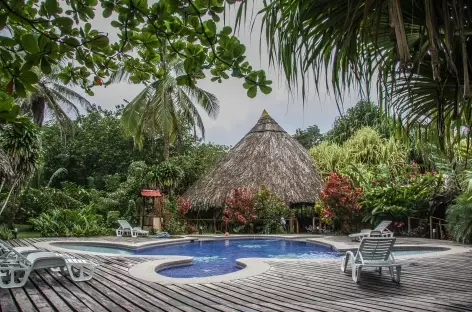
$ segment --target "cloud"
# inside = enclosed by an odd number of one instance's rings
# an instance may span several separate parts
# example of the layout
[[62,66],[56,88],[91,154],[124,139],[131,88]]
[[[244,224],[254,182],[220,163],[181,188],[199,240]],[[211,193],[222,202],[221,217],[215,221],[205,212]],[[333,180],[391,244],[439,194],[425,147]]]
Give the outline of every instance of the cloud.
[[[272,94],[267,95],[259,94],[253,100],[246,96],[246,91],[242,86],[243,80],[231,78],[222,83],[212,82],[208,78],[198,82],[200,87],[215,94],[219,99],[221,107],[220,114],[216,120],[212,120],[202,113],[206,131],[206,141],[228,145],[234,145],[248,132],[257,121],[264,108],[288,133],[294,133],[297,128],[305,128],[317,124],[323,132],[329,130],[335,118],[339,114],[335,99],[327,90],[320,90],[320,94],[315,94],[313,86],[307,101],[303,102],[301,98],[293,97],[286,88],[283,75],[277,70],[269,67],[264,41],[260,49],[260,42],[266,39],[259,37],[260,22],[256,21],[252,35],[246,26],[240,32],[238,36],[247,49],[246,53],[247,59],[254,68],[260,68],[266,70],[270,79],[274,81]],[[122,83],[102,88],[94,88],[95,96],[90,97],[80,90],[76,90],[86,96],[90,101],[108,109],[112,109],[119,104],[124,104],[123,98],[130,101],[142,90],[143,86]],[[112,40],[116,38],[116,31],[109,25],[110,19],[101,18],[101,9],[98,9],[93,26],[101,31],[109,33]],[[348,94],[344,100],[344,109],[352,106],[360,99],[358,95]],[[230,26],[234,24],[235,9],[226,14],[226,22]]]

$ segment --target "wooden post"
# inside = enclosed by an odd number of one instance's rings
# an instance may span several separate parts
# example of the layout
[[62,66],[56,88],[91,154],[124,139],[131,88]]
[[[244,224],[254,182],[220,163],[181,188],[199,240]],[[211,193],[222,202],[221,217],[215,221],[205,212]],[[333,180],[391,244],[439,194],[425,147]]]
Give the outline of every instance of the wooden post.
[[433,224],[432,217],[430,217],[430,238],[433,239]]
[[439,219],[439,225],[440,235],[439,239],[442,239],[443,237],[443,231],[441,223],[441,219]]
[[411,233],[410,235],[411,231],[411,220],[409,216],[408,218],[408,234],[410,237]]

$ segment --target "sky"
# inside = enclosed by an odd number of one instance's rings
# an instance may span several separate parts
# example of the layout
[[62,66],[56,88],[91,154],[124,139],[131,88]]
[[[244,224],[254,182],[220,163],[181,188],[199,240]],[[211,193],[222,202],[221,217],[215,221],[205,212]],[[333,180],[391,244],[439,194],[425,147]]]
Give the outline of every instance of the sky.
[[[256,123],[264,109],[289,133],[294,133],[297,128],[303,129],[315,124],[319,126],[322,132],[329,130],[335,118],[339,113],[334,96],[324,89],[320,89],[320,94],[315,94],[313,85],[308,98],[303,102],[301,97],[292,96],[286,87],[285,77],[273,68],[269,68],[265,44],[260,51],[259,43],[266,39],[259,36],[260,23],[256,22],[253,33],[249,29],[249,24],[242,28],[237,36],[246,47],[246,53],[247,59],[254,69],[262,69],[266,71],[268,78],[273,81],[273,92],[266,96],[260,92],[253,100],[246,96],[246,90],[242,87],[243,79],[231,78],[220,83],[210,81],[211,77],[197,82],[200,87],[216,95],[220,103],[220,114],[214,121],[202,113],[206,133],[205,142],[234,146]],[[116,105],[125,103],[124,99],[130,101],[143,89],[143,85],[121,83],[106,87],[94,87],[95,96],[88,96],[81,90],[75,90],[84,95],[90,102],[112,110]],[[109,34],[111,40],[116,39],[116,32],[109,24],[111,19],[104,19],[101,15],[101,9],[97,8],[96,17],[92,23],[93,27]],[[344,110],[354,105],[360,98],[356,91],[344,97]],[[226,16],[226,25],[234,26],[234,10]]]

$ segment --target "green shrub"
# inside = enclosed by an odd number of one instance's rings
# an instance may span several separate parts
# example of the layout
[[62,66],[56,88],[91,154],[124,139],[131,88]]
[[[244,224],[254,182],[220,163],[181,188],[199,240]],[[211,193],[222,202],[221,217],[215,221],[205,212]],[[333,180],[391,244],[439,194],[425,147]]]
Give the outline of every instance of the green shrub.
[[0,239],[4,240],[8,240],[13,238],[13,235],[10,228],[5,224],[1,224],[0,227]]
[[79,210],[63,209],[59,209],[55,208],[44,212],[36,218],[32,218],[30,221],[34,229],[40,232],[44,236],[90,236],[107,235],[112,231],[107,228],[102,216],[96,214],[90,206],[86,206],[85,208]]
[[187,225],[186,222],[181,221],[176,218],[171,217],[167,220],[166,221],[163,227],[163,231],[165,231],[172,235],[177,235],[186,234],[187,229]]
[[404,177],[400,177],[394,180],[387,180],[383,178],[371,181],[371,187],[364,188],[364,197],[361,204],[364,215],[364,221],[373,224],[377,223],[383,219],[388,219],[398,221],[406,221],[407,217],[413,217],[424,218],[429,217],[431,212],[430,201],[436,192],[438,192],[442,184],[442,176],[438,174],[432,173],[421,174],[414,171],[409,171]]
[[118,211],[108,211],[107,213],[106,224],[108,228],[113,228],[118,226],[116,221],[120,219],[120,212]]
[[448,208],[446,219],[447,223],[446,226],[452,238],[456,241],[463,243],[472,243],[472,193],[464,193],[457,198],[455,204]]
[[257,214],[262,221],[262,232],[265,234],[274,234],[282,232],[282,228],[280,224],[280,218],[282,217],[286,218],[290,215],[290,210],[284,202],[264,186],[261,187],[254,197],[254,204]]

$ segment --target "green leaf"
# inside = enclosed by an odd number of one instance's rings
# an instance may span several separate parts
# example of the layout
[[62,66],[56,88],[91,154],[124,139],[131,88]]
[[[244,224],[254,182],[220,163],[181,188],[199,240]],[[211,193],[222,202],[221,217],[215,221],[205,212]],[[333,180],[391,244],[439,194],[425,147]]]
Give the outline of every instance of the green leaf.
[[2,36],[0,36],[0,46],[7,46],[12,47],[16,45],[16,41],[13,39],[8,37]]
[[105,18],[107,18],[111,16],[113,12],[113,8],[107,8],[103,10],[102,16]]
[[255,85],[251,82],[247,82],[247,80],[243,85],[243,86],[245,89],[249,89],[253,86]]
[[93,45],[91,46],[100,47],[105,47],[109,45],[109,38],[106,36],[103,35],[96,37],[90,42]]
[[22,72],[18,78],[23,82],[25,83],[32,84],[39,82],[39,78],[36,73],[35,73],[31,71],[25,71],[27,72]]
[[70,82],[71,78],[70,76],[64,73],[59,73],[57,77],[62,80],[64,84],[68,84]]
[[22,97],[26,97],[26,91],[24,86],[22,82],[17,79],[16,78],[14,83],[15,87],[15,91],[18,95],[18,96]]
[[45,74],[50,74],[51,72],[52,71],[50,62],[45,58],[47,57],[42,57],[41,62],[41,67],[40,65],[41,71]]
[[205,25],[211,33],[211,35],[215,34],[216,32],[216,25],[215,21],[211,20],[209,20],[204,23],[207,25]]
[[0,14],[0,30],[1,30],[6,26],[8,15],[7,13],[2,13],[4,14]]
[[93,91],[89,89],[90,90],[86,90],[86,93],[90,96],[94,96],[94,92]]
[[63,39],[63,42],[68,45],[76,47],[80,45],[80,43],[76,38],[72,37],[67,37]]
[[122,26],[123,25],[119,22],[114,20],[111,22],[111,26],[118,28]]
[[189,85],[190,83],[189,77],[186,75],[182,75],[184,76],[180,76],[176,78],[177,84],[178,85],[180,86]]
[[49,15],[53,15],[57,12],[58,6],[57,0],[46,0],[45,4],[46,8],[47,11]]
[[225,35],[230,35],[232,32],[232,28],[230,26],[226,26],[222,29],[221,33]]
[[192,58],[186,58],[184,62],[184,69],[186,73],[191,73],[193,70],[194,62]]
[[248,97],[250,98],[254,98],[257,94],[257,86],[252,86],[252,87],[248,89],[247,94]]
[[36,37],[32,34],[24,34],[21,39],[22,45],[26,51],[33,54],[37,53],[41,52],[40,51]]
[[57,18],[53,20],[53,24],[65,30],[69,30],[71,29],[73,24],[73,20],[71,18],[62,16],[63,17],[57,17]]
[[272,89],[273,88],[263,85],[259,85],[259,87],[263,94],[267,94],[271,93]]

